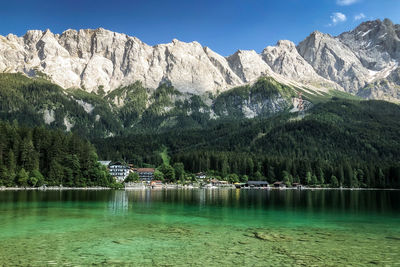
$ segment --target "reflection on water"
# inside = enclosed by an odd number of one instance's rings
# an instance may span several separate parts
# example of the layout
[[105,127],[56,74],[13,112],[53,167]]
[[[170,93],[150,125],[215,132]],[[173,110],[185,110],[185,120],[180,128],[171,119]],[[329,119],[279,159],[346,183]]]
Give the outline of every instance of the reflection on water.
[[0,191],[0,265],[44,266],[51,265],[126,265],[143,266],[166,265],[183,265],[226,266],[230,265],[273,266],[313,265],[320,266],[366,265],[394,265],[400,262],[400,191],[300,190],[183,190],[179,190],[85,191]]
[[0,192],[0,205],[11,205],[15,209],[23,209],[28,206],[32,207],[37,203],[53,205],[59,202],[100,202],[107,203],[107,207],[111,210],[127,210],[138,204],[142,206],[158,203],[170,203],[176,205],[187,205],[203,207],[212,206],[220,207],[224,206],[245,209],[257,209],[302,210],[316,212],[320,211],[351,212],[370,212],[379,213],[400,211],[400,191],[392,190],[280,190],[233,190],[227,189],[215,190],[198,189],[190,190],[146,190],[116,191],[111,190],[97,191],[86,190],[44,191],[8,191]]

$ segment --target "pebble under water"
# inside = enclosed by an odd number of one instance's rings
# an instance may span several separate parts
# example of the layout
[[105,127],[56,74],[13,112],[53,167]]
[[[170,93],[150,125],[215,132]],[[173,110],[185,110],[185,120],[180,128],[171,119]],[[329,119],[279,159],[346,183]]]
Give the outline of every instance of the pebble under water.
[[0,191],[0,265],[44,266],[55,265],[73,266],[94,264],[101,265],[172,266],[187,265],[218,266],[287,266],[400,265],[400,191],[366,190],[293,190],[181,189],[177,190],[97,191],[84,190],[48,191]]

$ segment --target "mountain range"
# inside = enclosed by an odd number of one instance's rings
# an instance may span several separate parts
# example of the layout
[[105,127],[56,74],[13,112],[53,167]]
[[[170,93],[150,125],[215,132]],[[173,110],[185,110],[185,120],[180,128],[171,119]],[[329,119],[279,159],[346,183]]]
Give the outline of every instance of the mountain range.
[[260,54],[253,50],[239,50],[227,58],[196,42],[186,43],[174,39],[171,43],[149,46],[137,38],[99,28],[97,29],[67,30],[61,34],[55,34],[50,31],[31,30],[21,37],[10,34],[4,37],[0,35],[0,72],[7,73],[21,72],[30,77],[44,76],[49,80],[65,89],[78,88],[88,92],[102,92],[109,93],[123,87],[139,82],[151,92],[164,83],[170,84],[181,93],[196,95],[219,94],[232,88],[255,83],[259,78],[267,76],[284,85],[295,88],[301,88],[313,94],[326,93],[332,90],[347,92],[368,99],[382,99],[396,102],[400,100],[400,25],[393,24],[389,19],[364,22],[351,31],[334,36],[315,31],[296,46],[293,42],[285,40],[278,41],[275,46],[268,46]]
[[[23,162],[33,146],[41,156],[51,148],[50,158],[56,152],[67,156],[54,165],[61,172],[65,163],[76,166],[74,159],[67,151],[77,149],[76,143],[67,141],[82,138],[90,140],[101,159],[127,162],[139,166],[155,167],[165,164],[183,163],[185,170],[191,173],[210,172],[221,177],[236,174],[258,180],[297,182],[308,184],[327,184],[353,186],[400,188],[400,123],[398,119],[400,115],[400,66],[400,26],[387,19],[365,22],[353,30],[335,37],[315,31],[297,46],[292,42],[284,40],[259,52],[241,50],[228,57],[221,56],[196,42],[186,43],[175,40],[168,44],[149,46],[136,38],[102,29],[90,30],[68,30],[59,35],[46,31],[28,31],[22,38],[11,34],[0,39],[0,126],[2,134],[0,143],[0,179],[14,159]],[[51,173],[47,164],[49,160],[45,159],[40,170],[45,174]],[[57,129],[50,135],[58,138],[43,138],[46,128]],[[66,168],[64,174],[69,177],[71,169]],[[87,151],[82,151],[83,158],[87,158]],[[58,170],[53,177],[60,177]]]
[[394,25],[389,19],[364,22],[353,30],[335,37],[315,31],[296,46],[293,42],[282,40],[275,46],[268,46],[260,53],[253,51],[240,50],[228,57],[221,56],[196,42],[186,43],[175,40],[168,44],[149,46],[136,38],[102,29],[90,30],[68,30],[61,34],[54,34],[49,31],[29,31],[21,37],[10,34],[0,39],[0,119],[8,121],[16,120],[24,125],[33,126],[41,125],[73,132],[91,138],[102,138],[135,133],[166,132],[177,129],[185,130],[203,129],[226,120],[237,121],[256,118],[263,119],[286,113],[303,118],[304,112],[321,103],[327,103],[334,97],[354,100],[375,99],[400,102],[400,38],[400,25]]

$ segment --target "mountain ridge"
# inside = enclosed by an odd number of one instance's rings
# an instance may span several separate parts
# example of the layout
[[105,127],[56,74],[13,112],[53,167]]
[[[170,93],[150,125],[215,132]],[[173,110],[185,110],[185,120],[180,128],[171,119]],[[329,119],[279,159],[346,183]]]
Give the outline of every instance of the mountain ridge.
[[[335,37],[315,31],[296,46],[292,42],[285,40],[278,41],[276,46],[268,46],[260,53],[250,50],[239,50],[231,56],[224,57],[195,41],[188,43],[173,39],[170,43],[151,46],[134,37],[100,28],[96,29],[67,30],[60,34],[54,34],[48,29],[44,31],[31,30],[21,37],[11,34],[4,37],[0,35],[0,72],[21,72],[32,77],[43,72],[53,82],[64,88],[80,88],[89,92],[101,89],[107,92],[141,81],[146,88],[155,89],[162,83],[168,81],[181,92],[200,95],[210,92],[216,94],[235,87],[253,83],[262,76],[269,76],[286,85],[299,88],[305,88],[318,92],[326,92],[332,89],[349,92],[363,97],[398,101],[400,97],[398,91],[400,83],[392,73],[397,71],[399,59],[400,43],[400,26],[387,19],[362,23],[353,30]],[[365,38],[369,38],[373,43],[384,48],[368,48]],[[369,88],[377,82],[385,85]],[[323,47],[316,46],[322,42]],[[390,81],[385,79],[390,76]]]

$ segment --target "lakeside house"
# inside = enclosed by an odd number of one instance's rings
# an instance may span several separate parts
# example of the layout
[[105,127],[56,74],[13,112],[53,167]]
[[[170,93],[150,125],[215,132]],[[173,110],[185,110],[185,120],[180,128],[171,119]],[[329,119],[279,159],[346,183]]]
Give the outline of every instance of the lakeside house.
[[239,189],[240,188],[269,188],[269,183],[266,181],[249,181],[245,183],[235,183],[235,187]]
[[153,168],[133,168],[132,171],[138,173],[140,180],[148,182],[152,181],[154,179],[154,175],[155,169]]
[[293,182],[292,187],[299,189],[303,189],[304,188],[303,185],[302,185],[299,183],[294,183]]
[[228,181],[220,180],[213,178],[215,179],[211,179],[209,184],[208,185],[212,187],[232,187],[232,186]]
[[155,169],[153,168],[134,168],[132,164],[124,164],[120,162],[111,163],[111,161],[98,161],[101,165],[106,166],[110,174],[119,182],[123,182],[130,172],[134,172],[138,173],[140,180],[143,181],[149,182],[153,180],[154,179],[154,175]]
[[230,184],[226,181],[220,180],[213,178],[215,179],[211,179],[210,182],[213,186],[226,185]]
[[245,183],[245,186],[248,187],[265,188],[268,188],[269,184],[267,181],[247,181],[249,182]]
[[282,181],[277,181],[273,184],[275,188],[286,188],[285,182],[284,184]]
[[203,180],[207,177],[206,173],[202,172],[198,172],[200,173],[196,173],[196,178],[202,180]]
[[157,188],[162,188],[163,186],[163,185],[162,181],[157,180],[155,181],[151,181],[150,186],[152,186],[150,187],[154,189]]
[[108,168],[111,175],[112,176],[119,182],[123,182],[130,172],[130,167],[127,165],[120,162],[116,162],[111,164],[109,164]]

